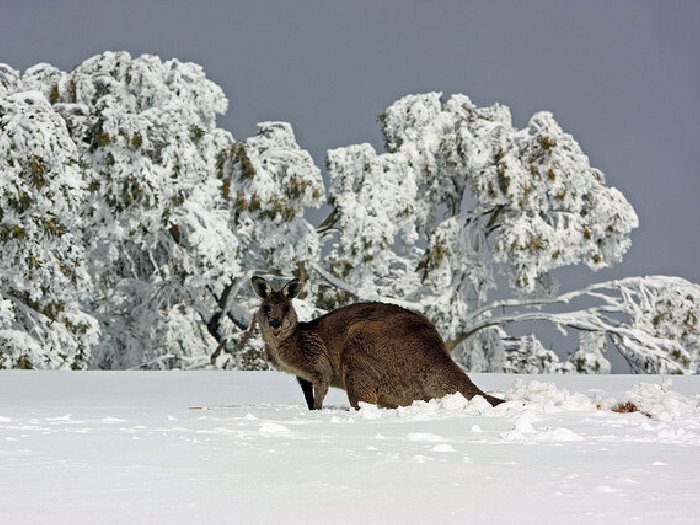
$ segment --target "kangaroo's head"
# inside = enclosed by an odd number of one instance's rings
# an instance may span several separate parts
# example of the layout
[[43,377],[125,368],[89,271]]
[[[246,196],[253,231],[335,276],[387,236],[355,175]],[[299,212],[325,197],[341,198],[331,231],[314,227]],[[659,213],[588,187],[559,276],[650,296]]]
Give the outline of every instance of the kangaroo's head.
[[258,312],[258,319],[264,336],[280,340],[287,338],[297,327],[297,317],[292,302],[292,298],[296,297],[301,289],[300,280],[294,279],[285,284],[279,291],[275,291],[269,283],[262,277],[254,276],[251,281],[256,294],[263,299]]

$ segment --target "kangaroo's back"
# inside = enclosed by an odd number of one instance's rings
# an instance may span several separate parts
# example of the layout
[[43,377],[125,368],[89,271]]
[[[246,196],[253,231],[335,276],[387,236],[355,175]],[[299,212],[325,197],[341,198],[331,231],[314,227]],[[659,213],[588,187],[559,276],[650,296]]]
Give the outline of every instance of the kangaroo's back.
[[[424,316],[394,304],[375,302],[365,302],[363,303],[356,303],[339,308],[312,321],[298,324],[306,329],[316,331],[330,344],[335,345],[362,326],[371,326],[376,330],[381,332],[383,327],[393,327],[405,330],[411,330],[422,326],[434,328],[431,322]],[[444,348],[441,339],[439,344]]]

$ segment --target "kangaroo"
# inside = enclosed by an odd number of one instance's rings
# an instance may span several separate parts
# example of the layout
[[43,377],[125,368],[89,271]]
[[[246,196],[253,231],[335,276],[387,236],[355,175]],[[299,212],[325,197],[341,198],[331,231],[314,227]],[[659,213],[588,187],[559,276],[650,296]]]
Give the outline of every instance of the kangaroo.
[[301,291],[301,283],[295,278],[276,291],[263,277],[252,277],[253,288],[262,301],[257,316],[265,345],[265,356],[277,369],[296,375],[304,393],[309,409],[319,410],[330,386],[346,390],[352,408],[359,409],[359,403],[364,402],[388,408],[409,405],[415,400],[428,400],[459,392],[469,399],[479,394],[494,406],[504,401],[486,394],[476,386],[451,358],[436,328],[425,316],[392,304],[369,302],[348,305],[309,322],[299,322],[291,300]]

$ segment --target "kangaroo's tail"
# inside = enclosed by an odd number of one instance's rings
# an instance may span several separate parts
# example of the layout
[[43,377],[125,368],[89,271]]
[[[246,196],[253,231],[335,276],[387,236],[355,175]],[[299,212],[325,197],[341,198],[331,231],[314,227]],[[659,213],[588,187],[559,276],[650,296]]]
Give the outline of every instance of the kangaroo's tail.
[[460,370],[460,384],[459,391],[468,399],[472,399],[473,396],[478,395],[483,397],[493,406],[499,405],[505,402],[504,400],[490,395],[484,392],[473,383],[466,373],[465,373]]
[[482,392],[482,393],[478,395],[482,395],[492,406],[496,406],[501,404],[505,402],[505,401],[501,399]]

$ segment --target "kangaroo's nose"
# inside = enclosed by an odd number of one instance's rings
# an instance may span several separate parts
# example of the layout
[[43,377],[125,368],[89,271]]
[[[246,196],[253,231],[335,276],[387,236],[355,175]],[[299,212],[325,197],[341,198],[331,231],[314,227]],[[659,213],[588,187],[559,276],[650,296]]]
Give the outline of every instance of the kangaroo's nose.
[[276,329],[280,327],[281,325],[281,320],[275,319],[271,319],[269,322],[272,327]]

